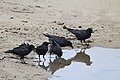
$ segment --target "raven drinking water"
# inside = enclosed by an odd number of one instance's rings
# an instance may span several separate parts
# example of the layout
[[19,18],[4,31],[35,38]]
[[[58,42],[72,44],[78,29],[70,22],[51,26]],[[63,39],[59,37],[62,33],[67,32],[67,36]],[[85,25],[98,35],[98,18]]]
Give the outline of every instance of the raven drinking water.
[[51,38],[52,39],[60,45],[60,47],[64,47],[69,46],[72,48],[73,48],[72,43],[65,38],[66,37],[61,37],[54,35],[46,34],[42,34],[44,35],[50,39]]
[[57,55],[58,59],[59,58],[61,57],[63,53],[61,48],[57,42],[56,42],[52,39],[50,39],[50,45],[51,43],[50,48],[50,52],[49,50],[50,54],[50,57],[52,53],[56,55]]

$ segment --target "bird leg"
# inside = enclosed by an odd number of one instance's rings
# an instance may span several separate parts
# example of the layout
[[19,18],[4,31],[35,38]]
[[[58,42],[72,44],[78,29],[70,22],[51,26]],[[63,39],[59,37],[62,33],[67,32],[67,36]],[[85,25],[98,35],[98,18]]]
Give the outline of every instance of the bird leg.
[[51,56],[52,52],[50,52],[50,58],[51,60]]
[[25,64],[24,57],[25,56],[22,56],[20,57],[21,63]]
[[83,41],[87,46],[87,43],[84,39]]
[[50,60],[49,58],[50,61],[51,59],[52,58],[54,57],[52,57],[51,57],[52,53],[51,51],[50,55]]
[[43,55],[44,61],[46,61],[45,56],[46,55]]
[[57,54],[55,57],[56,59],[60,58]]
[[82,45],[82,40],[80,40],[80,41]]
[[84,40],[85,45],[88,47],[89,47],[89,43],[88,43]]
[[39,58],[38,65],[41,61],[40,58],[40,54],[39,56]]
[[25,64],[24,58],[23,60],[23,64]]
[[25,63],[24,59],[20,59],[21,61],[21,63],[25,64]]
[[51,51],[50,54],[50,59],[54,57],[51,57],[51,55],[53,55]]
[[[80,40],[82,46],[83,44],[84,46],[83,41],[84,40]],[[84,41],[85,43],[85,40]]]
[[56,54],[55,58],[57,59],[58,58]]
[[85,53],[86,48],[81,48],[81,51],[79,52]]
[[88,48],[89,44],[84,40],[83,40],[85,44],[85,46],[86,44]]

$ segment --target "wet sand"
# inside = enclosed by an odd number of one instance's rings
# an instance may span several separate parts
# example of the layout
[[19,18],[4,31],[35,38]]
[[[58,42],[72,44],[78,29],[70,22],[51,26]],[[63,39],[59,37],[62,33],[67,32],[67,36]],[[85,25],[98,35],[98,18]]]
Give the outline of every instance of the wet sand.
[[[96,31],[94,32],[89,40],[91,46],[107,47],[112,48],[120,48],[120,14],[119,16],[120,10],[120,1],[118,0],[99,0],[101,1],[95,0],[65,0],[1,0],[0,3],[0,34],[1,32],[0,41],[0,59],[1,59],[5,56],[6,57],[4,60],[0,60],[0,72],[3,74],[0,74],[0,80],[6,80],[10,79],[15,80],[37,80],[35,79],[46,80],[50,75],[50,73],[45,71],[41,68],[35,68],[39,66],[31,66],[35,64],[34,63],[32,59],[32,57],[36,54],[32,52],[28,57],[29,58],[30,56],[30,59],[26,59],[26,63],[27,61],[29,63],[25,65],[24,64],[20,64],[18,59],[9,58],[9,56],[15,57],[11,54],[7,54],[3,53],[5,50],[12,49],[12,48],[17,46],[23,42],[28,42],[35,45],[36,46],[40,44],[45,41],[48,41],[46,37],[42,35],[44,32],[57,35],[66,37],[67,38],[71,38],[71,40],[74,46],[74,48],[81,48],[80,41],[76,40],[74,35],[73,35],[64,29],[63,28],[64,25],[71,28],[82,29],[86,29],[90,27],[94,29]],[[82,28],[78,28],[81,27],[82,25]],[[18,63],[15,62],[17,61]]]

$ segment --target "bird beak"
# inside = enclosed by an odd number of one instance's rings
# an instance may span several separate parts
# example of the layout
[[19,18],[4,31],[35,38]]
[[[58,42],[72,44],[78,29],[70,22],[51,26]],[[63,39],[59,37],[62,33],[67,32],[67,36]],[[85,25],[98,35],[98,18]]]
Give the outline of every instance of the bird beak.
[[33,51],[36,52],[36,49],[34,47]]
[[94,31],[92,27],[91,30],[92,28],[92,32],[90,33],[94,33],[95,31],[95,29]]
[[72,49],[75,47],[71,46]]
[[50,44],[50,43],[51,42],[47,43]]
[[93,33],[97,31],[99,30],[94,30]]
[[93,34],[95,31],[92,31]]

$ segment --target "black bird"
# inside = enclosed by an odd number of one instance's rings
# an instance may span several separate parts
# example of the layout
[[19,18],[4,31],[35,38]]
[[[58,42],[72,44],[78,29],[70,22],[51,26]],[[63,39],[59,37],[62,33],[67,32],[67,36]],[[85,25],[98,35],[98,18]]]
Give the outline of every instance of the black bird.
[[47,42],[43,42],[43,44],[39,46],[38,45],[36,49],[35,47],[35,51],[39,56],[39,63],[40,61],[40,54],[41,56],[42,54],[45,61],[45,57],[44,57],[48,50],[48,45],[51,44]]
[[56,55],[57,55],[58,58],[62,58],[61,57],[63,53],[61,48],[59,44],[52,39],[50,39],[50,45],[51,43],[50,48],[50,52],[49,50],[50,54],[50,58],[52,53]]
[[19,47],[16,47],[11,50],[5,51],[5,53],[11,53],[19,56],[21,61],[23,62],[21,63],[25,63],[24,58],[26,55],[30,54],[31,51],[35,48],[34,45],[24,44],[26,43],[19,45]]
[[85,42],[86,44],[85,40],[91,37],[91,33],[93,33],[93,32],[92,28],[89,28],[85,30],[81,30],[73,29],[65,27],[63,28],[66,29],[70,32],[76,36],[77,40],[80,40],[82,42],[80,43]]
[[42,34],[44,35],[50,39],[50,38],[54,40],[56,42],[62,47],[71,46],[69,47],[73,48],[72,43],[65,38],[66,37],[61,37],[54,35],[46,34]]

